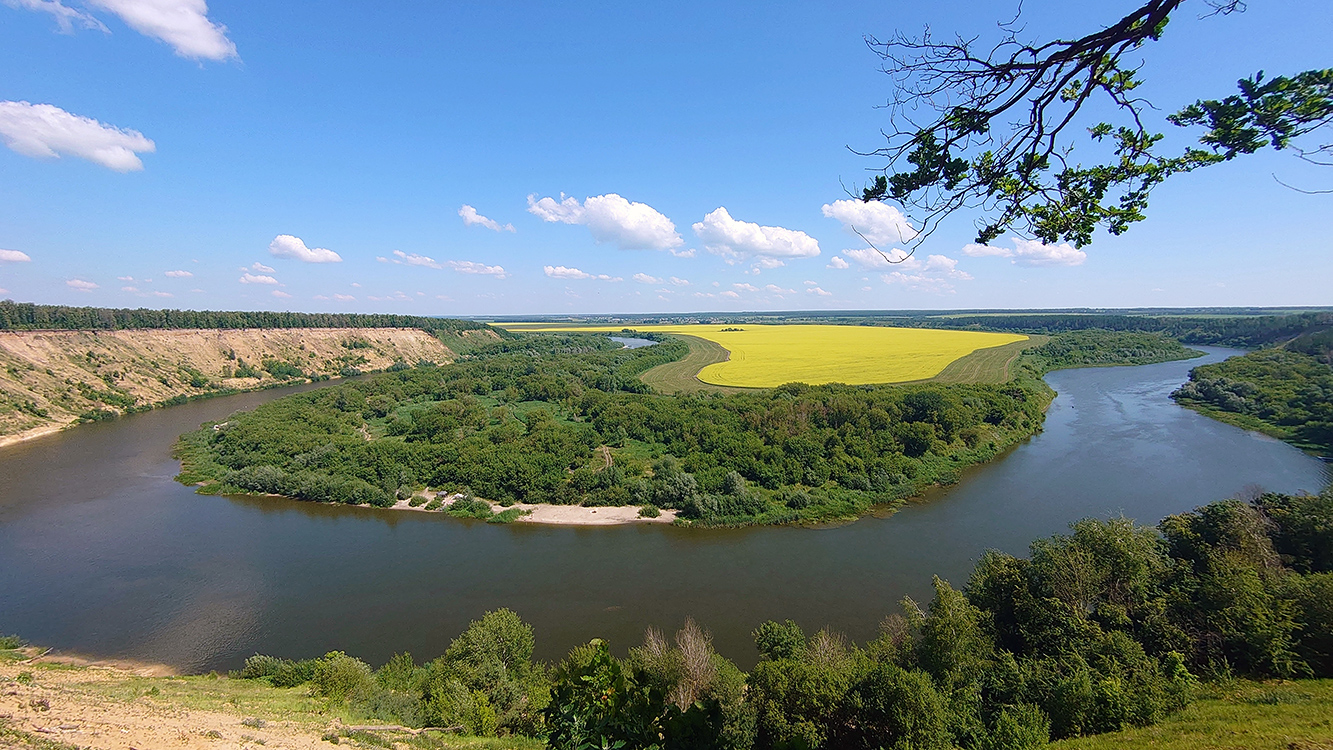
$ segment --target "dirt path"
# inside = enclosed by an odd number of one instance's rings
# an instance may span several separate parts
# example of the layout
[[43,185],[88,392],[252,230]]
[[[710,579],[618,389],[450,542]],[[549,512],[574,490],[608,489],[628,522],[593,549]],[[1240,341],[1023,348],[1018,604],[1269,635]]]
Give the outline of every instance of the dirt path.
[[[301,689],[285,691],[223,678],[153,678],[162,668],[144,667],[129,669],[107,666],[80,666],[42,662],[0,662],[0,747],[54,750],[74,747],[110,750],[161,750],[239,748],[324,748],[330,744],[320,739],[334,728],[334,716],[320,715],[314,700],[300,696]],[[306,703],[312,712],[301,716],[294,710],[278,710],[259,693],[260,689],[282,694],[283,704]]]

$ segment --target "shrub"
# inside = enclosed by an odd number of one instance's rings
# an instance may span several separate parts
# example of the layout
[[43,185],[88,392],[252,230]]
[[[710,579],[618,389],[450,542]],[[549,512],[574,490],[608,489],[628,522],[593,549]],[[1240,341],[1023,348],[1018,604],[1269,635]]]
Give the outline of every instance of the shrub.
[[655,505],[647,504],[640,508],[638,513],[639,517],[648,518],[658,518],[661,514],[659,509]]
[[364,662],[339,651],[329,653],[315,662],[313,673],[310,680],[312,695],[328,698],[335,701],[344,701],[351,697],[368,695],[372,691],[374,684],[370,667]]
[[9,650],[21,648],[25,643],[16,635],[10,635],[8,636],[0,636],[0,650]]

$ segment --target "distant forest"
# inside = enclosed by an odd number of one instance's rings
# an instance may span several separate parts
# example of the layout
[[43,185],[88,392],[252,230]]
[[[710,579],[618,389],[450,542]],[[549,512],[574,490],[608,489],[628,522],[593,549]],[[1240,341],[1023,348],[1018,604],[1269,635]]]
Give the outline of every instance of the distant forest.
[[476,321],[391,314],[303,313],[258,311],[210,311],[100,308],[34,304],[0,300],[0,330],[117,330],[136,329],[351,328],[414,328],[426,331],[456,333],[468,330],[490,329],[502,336],[509,334]]

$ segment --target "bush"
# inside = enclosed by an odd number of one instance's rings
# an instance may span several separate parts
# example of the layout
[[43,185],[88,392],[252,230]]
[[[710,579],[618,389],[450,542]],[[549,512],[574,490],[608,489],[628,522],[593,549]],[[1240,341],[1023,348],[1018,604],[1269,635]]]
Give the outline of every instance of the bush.
[[372,692],[374,685],[371,669],[366,663],[339,651],[329,653],[315,662],[313,673],[310,679],[312,695],[338,701],[344,701],[354,696],[358,697],[367,696]]
[[21,648],[25,643],[16,635],[10,635],[8,636],[0,636],[0,650],[11,650]]
[[648,518],[658,518],[661,514],[659,509],[655,505],[647,504],[640,508],[638,513],[639,517]]

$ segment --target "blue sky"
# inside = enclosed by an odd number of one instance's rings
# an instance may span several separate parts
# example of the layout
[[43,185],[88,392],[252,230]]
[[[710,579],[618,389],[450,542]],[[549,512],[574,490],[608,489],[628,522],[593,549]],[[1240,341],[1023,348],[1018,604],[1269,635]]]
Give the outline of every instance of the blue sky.
[[[1174,179],[1154,193],[1148,219],[1120,238],[1099,234],[1083,251],[1000,239],[991,251],[970,250],[973,216],[957,216],[929,238],[909,264],[885,268],[845,226],[854,223],[891,245],[903,222],[892,206],[842,203],[879,163],[848,151],[880,146],[890,83],[862,36],[921,31],[994,34],[994,21],[1013,16],[1014,2],[672,3],[271,3],[189,0],[0,0],[0,276],[0,297],[48,303],[212,309],[280,309],[459,315],[729,310],[1333,304],[1332,196],[1294,193],[1272,178],[1310,189],[1333,189],[1333,172],[1269,152]],[[1282,0],[1252,4],[1246,13],[1198,20],[1207,7],[1195,0],[1180,11],[1162,41],[1143,52],[1146,96],[1167,112],[1200,97],[1224,97],[1241,76],[1325,67],[1333,4]],[[1136,3],[1027,0],[1023,14],[1032,37],[1075,36],[1118,18]]]

